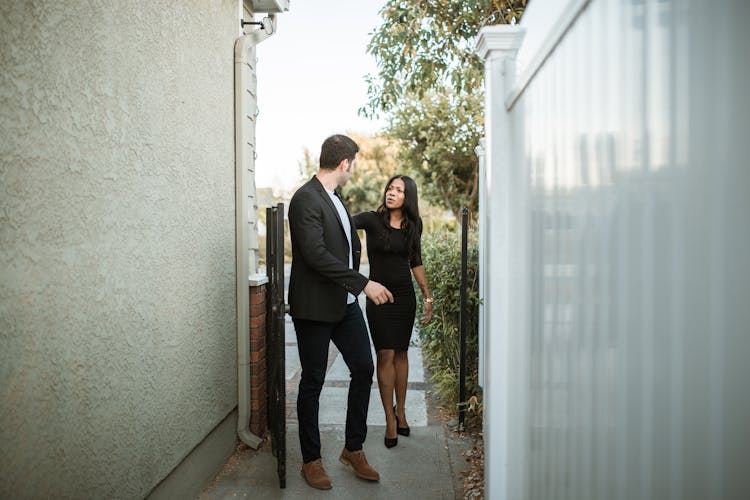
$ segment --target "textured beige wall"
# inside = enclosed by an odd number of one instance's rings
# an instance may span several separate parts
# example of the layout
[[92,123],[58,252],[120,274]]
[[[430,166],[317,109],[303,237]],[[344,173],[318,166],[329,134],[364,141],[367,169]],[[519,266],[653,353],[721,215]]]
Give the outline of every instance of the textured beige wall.
[[139,1],[117,2],[64,0],[51,2],[0,2],[0,450],[0,498],[142,498],[186,456],[236,405],[233,113],[233,42],[239,29],[236,0]]

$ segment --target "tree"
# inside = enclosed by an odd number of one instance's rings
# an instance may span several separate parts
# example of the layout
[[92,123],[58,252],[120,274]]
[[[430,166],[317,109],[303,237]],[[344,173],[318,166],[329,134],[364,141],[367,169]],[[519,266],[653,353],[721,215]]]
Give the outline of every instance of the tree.
[[483,116],[482,63],[473,51],[474,40],[483,25],[514,22],[521,17],[527,0],[478,0],[470,2],[463,0],[388,0],[380,13],[383,23],[374,31],[367,50],[375,56],[378,66],[378,76],[368,75],[368,104],[359,111],[366,116],[386,115],[388,123],[385,133],[400,142],[400,159],[405,166],[417,172],[426,200],[454,211],[455,216],[464,204],[476,213],[478,202],[478,165],[474,150],[483,134]]
[[416,170],[423,197],[431,203],[452,211],[457,218],[463,205],[475,213],[478,205],[478,162],[474,150],[483,133],[483,95],[457,94],[448,87],[426,93],[421,99],[407,99],[391,114],[387,133],[399,139],[402,146],[398,160]]

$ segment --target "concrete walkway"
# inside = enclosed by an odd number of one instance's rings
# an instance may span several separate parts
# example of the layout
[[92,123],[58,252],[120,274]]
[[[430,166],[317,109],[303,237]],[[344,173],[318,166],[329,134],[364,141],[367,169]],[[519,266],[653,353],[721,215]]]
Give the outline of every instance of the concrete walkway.
[[[333,490],[323,491],[310,488],[301,476],[301,457],[296,416],[296,397],[300,371],[294,326],[287,316],[286,330],[287,466],[286,489],[280,489],[276,469],[276,462],[267,440],[258,451],[242,445],[199,498],[207,500],[246,498],[270,499],[283,498],[365,498],[453,499],[462,497],[462,472],[466,466],[466,459],[460,454],[471,446],[470,442],[452,436],[439,419],[438,412],[429,395],[430,385],[425,379],[420,347],[410,347],[410,381],[407,392],[407,417],[412,431],[409,437],[399,436],[398,446],[388,449],[382,444],[385,430],[383,410],[375,380],[371,393],[368,421],[368,437],[364,447],[368,460],[381,474],[381,482],[374,483],[358,479],[349,468],[337,461],[344,444],[344,428],[349,372],[337,350],[331,345],[327,375],[320,402],[320,423],[323,463],[333,482]],[[360,295],[360,305],[364,308],[364,294]]]

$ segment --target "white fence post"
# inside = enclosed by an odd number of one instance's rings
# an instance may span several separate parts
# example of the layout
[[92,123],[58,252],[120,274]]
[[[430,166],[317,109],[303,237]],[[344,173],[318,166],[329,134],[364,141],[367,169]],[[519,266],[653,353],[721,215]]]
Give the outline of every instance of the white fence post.
[[[478,229],[479,261],[478,266],[479,296],[484,298],[486,285],[486,276],[483,271],[487,266],[485,246],[486,223],[487,219],[486,214],[486,199],[480,187],[478,210]],[[484,337],[485,331],[484,314],[479,312],[478,331],[478,383],[480,387],[484,388]],[[478,168],[479,182],[480,186],[484,185],[484,181],[486,172],[485,163],[485,140],[481,139],[475,151],[478,161]],[[480,311],[483,309],[480,303]]]
[[484,231],[481,242],[479,260],[486,266],[482,273],[489,278],[485,284],[483,302],[480,313],[483,330],[480,334],[483,344],[480,348],[483,356],[485,468],[485,494],[487,498],[504,500],[515,497],[513,477],[509,472],[510,433],[509,396],[511,380],[511,327],[521,312],[513,310],[517,290],[511,289],[515,252],[514,230],[512,201],[514,195],[511,184],[516,168],[513,164],[514,150],[511,116],[504,104],[505,97],[513,86],[515,74],[515,59],[523,37],[523,29],[517,26],[500,25],[483,28],[478,38],[476,51],[485,63],[485,160],[484,177],[480,177],[480,203],[485,213],[480,215]]

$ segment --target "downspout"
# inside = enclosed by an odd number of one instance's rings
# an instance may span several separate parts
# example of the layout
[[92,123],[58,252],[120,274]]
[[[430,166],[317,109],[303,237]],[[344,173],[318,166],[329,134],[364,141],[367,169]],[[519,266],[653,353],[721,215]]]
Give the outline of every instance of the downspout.
[[[275,33],[276,25],[275,14],[271,15],[263,20],[260,28],[237,39],[234,46],[235,138],[236,212],[236,272],[238,375],[238,412],[237,433],[242,442],[256,450],[263,440],[249,430],[250,416],[249,296],[249,286],[252,280],[257,285],[264,283],[267,278],[257,275],[257,210],[254,174],[255,166],[255,119],[257,115],[255,68],[255,46]],[[253,199],[253,207],[249,206]],[[251,235],[253,243],[251,247]]]

